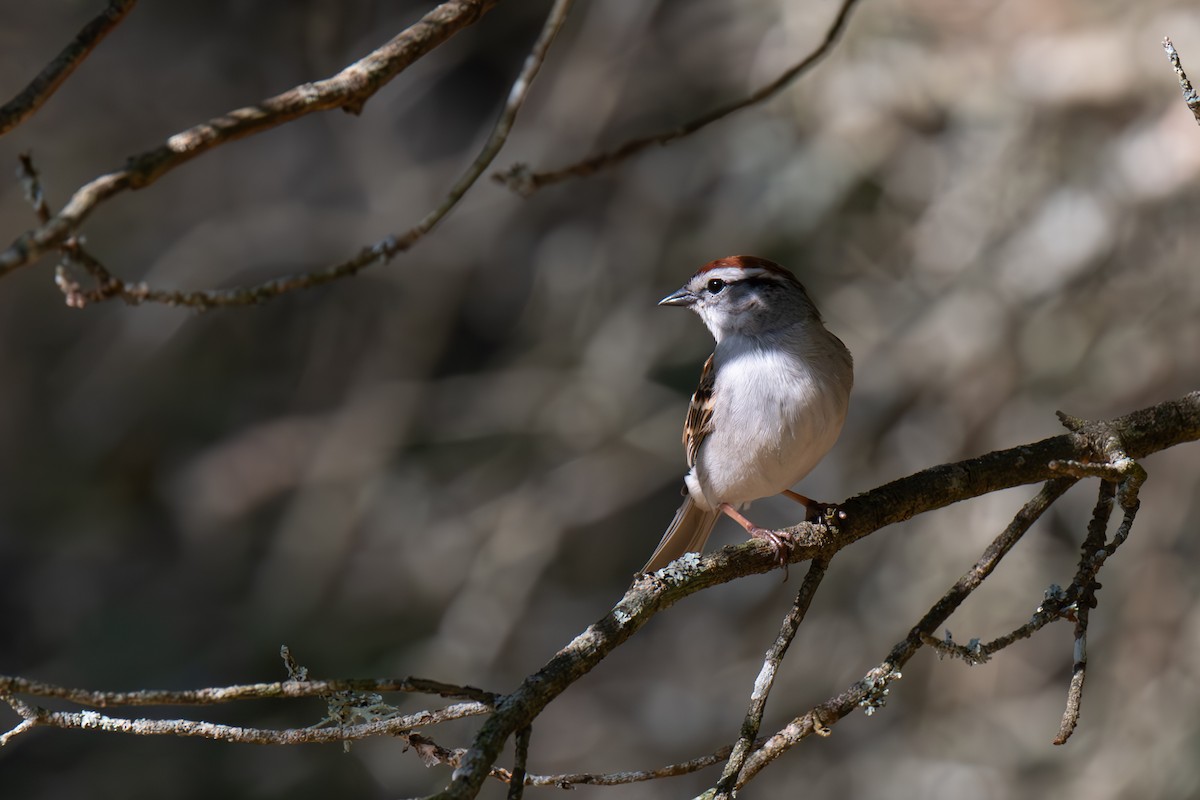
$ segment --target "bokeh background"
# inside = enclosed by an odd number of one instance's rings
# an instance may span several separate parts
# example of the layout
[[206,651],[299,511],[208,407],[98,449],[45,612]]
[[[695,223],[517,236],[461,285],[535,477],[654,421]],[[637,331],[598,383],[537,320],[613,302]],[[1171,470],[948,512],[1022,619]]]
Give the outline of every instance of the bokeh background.
[[[708,259],[741,252],[768,256],[794,268],[857,359],[857,385],[842,442],[801,488],[834,501],[931,465],[1058,434],[1054,409],[1103,418],[1184,394],[1200,381],[1200,273],[1195,256],[1200,204],[1200,135],[1159,44],[1167,33],[1200,78],[1200,9],[1188,2],[864,0],[829,60],[776,99],[604,173],[521,197],[483,181],[436,233],[404,256],[353,279],[254,308],[205,312],[115,304],[69,310],[54,285],[51,259],[4,278],[0,298],[0,672],[95,689],[182,688],[282,679],[281,643],[318,677],[422,675],[506,692],[618,599],[672,517],[684,464],[678,430],[711,339],[694,316],[654,304]],[[1151,457],[1134,537],[1104,571],[1080,729],[1066,747],[1052,747],[1070,674],[1072,630],[1060,624],[976,667],[919,654],[879,714],[846,718],[829,739],[806,741],[751,784],[741,796],[1190,798],[1200,793],[1200,580],[1197,576],[1198,454],[1194,444]],[[420,219],[475,154],[550,4],[506,2],[382,90],[359,116],[323,113],[219,150],[99,209],[84,229],[90,246],[117,274],[168,289],[231,286],[324,266]],[[36,117],[0,140],[0,164],[31,149],[54,207],[79,185],[194,123],[338,70],[412,23],[430,2],[179,2],[141,4]],[[816,44],[836,9],[829,0],[580,2],[551,54],[497,167],[519,160],[547,168],[677,123],[767,82]],[[720,586],[670,608],[551,706],[534,728],[530,769],[539,773],[649,769],[709,752],[735,739],[755,674],[799,583],[796,569]],[[424,767],[396,741],[279,748],[40,730],[0,752],[0,795],[13,798],[408,797],[440,788],[450,770]],[[962,572],[1035,489],[1029,486],[952,507],[871,536],[838,557],[783,668],[765,728],[770,731],[861,677]],[[957,640],[993,637],[1025,622],[1050,583],[1069,583],[1095,483],[1067,495],[949,624]],[[97,1],[0,4],[0,97],[12,97],[102,4]],[[307,726],[324,714],[316,700],[198,710],[207,719],[259,726]],[[577,789],[577,797],[687,797],[716,781],[715,770],[652,785]],[[0,226],[5,244],[33,223],[15,179],[0,181]],[[754,506],[759,523],[795,522],[796,508],[775,499]],[[475,722],[429,731],[444,746],[465,746]],[[717,544],[741,538],[723,526]]]

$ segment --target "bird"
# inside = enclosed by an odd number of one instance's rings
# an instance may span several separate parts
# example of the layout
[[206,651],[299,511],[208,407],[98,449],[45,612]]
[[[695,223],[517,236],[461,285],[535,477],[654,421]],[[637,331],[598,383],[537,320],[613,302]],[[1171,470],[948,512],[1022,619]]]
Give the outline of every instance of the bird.
[[789,270],[765,258],[743,255],[720,258],[703,265],[681,288],[661,300],[658,305],[689,308],[699,316],[715,339],[715,349],[705,364],[688,409],[683,435],[687,464],[683,502],[642,572],[655,572],[686,553],[701,551],[721,514],[731,517],[753,537],[768,541],[785,567],[790,545],[786,535],[756,526],[740,512],[752,501],[780,493],[806,506],[806,519],[818,517],[823,505],[791,490],[832,448],[843,428],[853,383],[853,358],[843,342],[825,327],[822,317],[802,283]]

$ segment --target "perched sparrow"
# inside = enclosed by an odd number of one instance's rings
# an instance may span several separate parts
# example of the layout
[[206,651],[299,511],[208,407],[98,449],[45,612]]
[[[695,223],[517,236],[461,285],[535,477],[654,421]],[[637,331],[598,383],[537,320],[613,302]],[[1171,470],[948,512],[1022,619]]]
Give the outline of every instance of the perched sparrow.
[[789,490],[814,468],[835,443],[844,422],[853,381],[852,357],[842,341],[824,327],[821,316],[801,283],[788,271],[771,261],[751,256],[731,256],[706,264],[680,289],[658,303],[695,310],[717,340],[714,352],[705,363],[698,388],[691,400],[683,435],[689,471],[685,477],[686,498],[643,571],[655,571],[687,552],[700,552],[721,512],[738,522],[751,536],[772,542],[784,564],[788,546],[782,534],[755,526],[737,510],[757,499],[781,493],[805,505],[811,518],[820,505]]

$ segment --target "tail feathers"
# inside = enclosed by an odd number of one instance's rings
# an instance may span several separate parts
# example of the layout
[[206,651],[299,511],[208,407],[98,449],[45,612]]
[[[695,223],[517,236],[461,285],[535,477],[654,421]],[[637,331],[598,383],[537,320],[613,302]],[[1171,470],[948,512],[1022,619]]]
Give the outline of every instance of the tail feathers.
[[641,571],[646,572],[656,571],[687,552],[701,552],[720,514],[716,512],[703,511],[688,496],[680,507],[654,553]]

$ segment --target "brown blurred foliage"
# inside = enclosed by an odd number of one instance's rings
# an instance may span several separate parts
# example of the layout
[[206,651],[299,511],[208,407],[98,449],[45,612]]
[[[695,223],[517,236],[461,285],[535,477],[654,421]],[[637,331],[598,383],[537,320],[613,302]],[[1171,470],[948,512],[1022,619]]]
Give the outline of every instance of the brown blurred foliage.
[[[673,515],[683,463],[678,430],[710,339],[695,318],[654,304],[707,259],[742,252],[772,257],[796,270],[857,359],[857,387],[843,440],[801,489],[834,501],[926,466],[1059,433],[1054,409],[1098,419],[1185,393],[1200,380],[1200,276],[1193,251],[1200,212],[1200,134],[1158,44],[1167,33],[1200,75],[1200,12],[1187,2],[889,0],[862,4],[832,56],[778,99],[599,175],[521,197],[481,183],[438,231],[404,256],[353,279],[253,308],[203,313],[114,303],[68,310],[54,285],[51,259],[8,276],[0,287],[0,671],[89,688],[193,687],[284,678],[276,653],[285,642],[315,676],[420,675],[507,691],[616,600]],[[1153,456],[1132,540],[1107,567],[1089,642],[1091,665],[1080,728],[1066,747],[1052,748],[1071,666],[1071,629],[1057,625],[975,668],[919,654],[879,715],[847,718],[829,740],[808,740],[748,787],[742,797],[1193,797],[1200,792],[1200,680],[1197,469],[1194,446]],[[420,218],[474,155],[549,3],[505,3],[382,90],[358,117],[323,113],[217,150],[144,190],[109,202],[84,227],[89,247],[122,277],[177,289],[237,285],[330,264]],[[0,141],[0,164],[31,148],[54,207],[78,185],[193,123],[338,70],[416,19],[429,3],[213,2],[142,3],[36,116]],[[767,82],[817,43],[836,7],[830,0],[666,1],[580,3],[551,54],[499,164],[557,165],[683,120]],[[773,574],[714,588],[668,610],[548,709],[533,730],[532,772],[647,769],[709,752],[735,739],[759,662],[796,590]],[[0,779],[9,798],[394,797],[426,793],[448,779],[390,741],[283,749],[38,731],[0,752]],[[775,686],[765,732],[840,690],[880,660],[1031,494],[1033,488],[984,497],[876,534],[837,558]],[[1093,488],[1074,489],[951,622],[957,640],[996,635],[1025,622],[1049,584],[1070,581]],[[0,98],[14,95],[96,10],[95,3],[8,3],[0,7]],[[278,727],[312,724],[324,711],[317,701],[210,710],[208,719]],[[579,797],[686,797],[712,784],[713,770],[657,784],[576,790]],[[17,181],[0,181],[0,218],[6,242],[34,223]],[[754,510],[760,524],[795,522],[787,501],[762,501]]]

